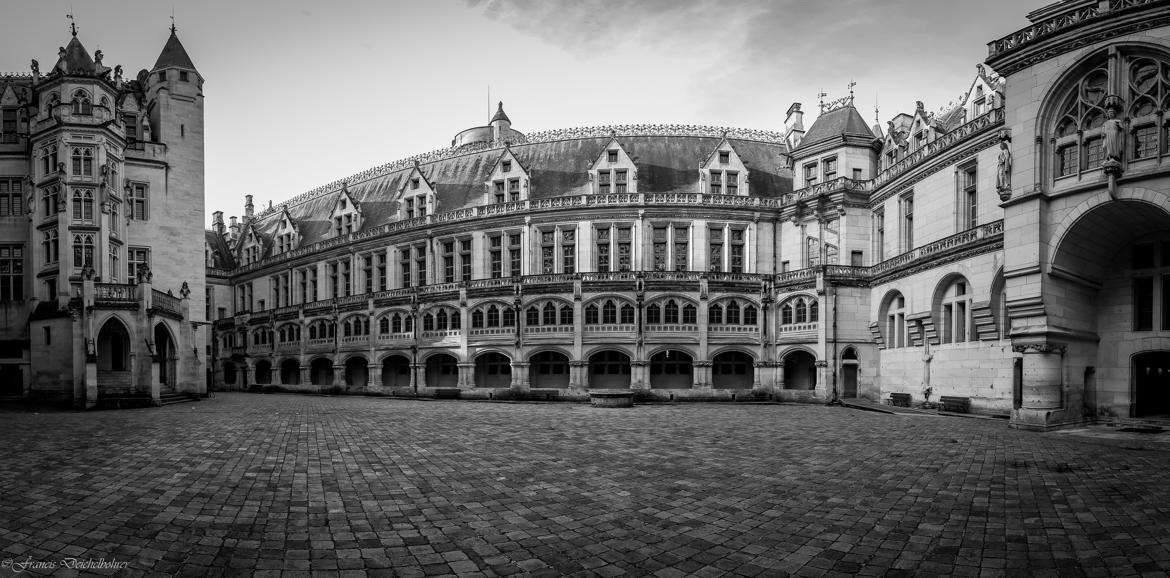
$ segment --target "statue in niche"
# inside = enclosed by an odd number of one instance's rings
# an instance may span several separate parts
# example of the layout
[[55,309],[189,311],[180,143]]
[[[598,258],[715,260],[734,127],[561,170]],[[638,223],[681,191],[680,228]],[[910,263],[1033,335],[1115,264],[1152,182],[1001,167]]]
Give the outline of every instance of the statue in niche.
[[998,163],[996,186],[997,191],[1001,199],[1006,201],[1010,197],[1011,192],[1012,153],[1010,147],[1011,140],[1009,131],[1004,130],[1000,132],[999,138],[1000,142],[1000,149],[997,161]]
[[1122,121],[1117,118],[1121,106],[1120,99],[1115,96],[1111,96],[1106,99],[1105,106],[1105,113],[1106,119],[1103,125],[1103,133],[1102,152],[1106,165],[1114,162],[1119,170],[1123,153],[1124,141],[1124,132]]

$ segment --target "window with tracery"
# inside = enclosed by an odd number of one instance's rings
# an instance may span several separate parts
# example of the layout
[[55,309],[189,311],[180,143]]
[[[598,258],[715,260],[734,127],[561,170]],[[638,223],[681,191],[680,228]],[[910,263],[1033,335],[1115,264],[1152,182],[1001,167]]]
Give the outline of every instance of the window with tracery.
[[[1114,47],[1091,60],[1087,70],[1077,81],[1068,87],[1053,115],[1050,138],[1053,177],[1058,179],[1100,169],[1111,157],[1126,164],[1157,157],[1166,153],[1170,131],[1158,121],[1170,107],[1170,63],[1167,58],[1123,47]],[[1120,129],[1111,127],[1109,122],[1111,113],[1120,121]]]

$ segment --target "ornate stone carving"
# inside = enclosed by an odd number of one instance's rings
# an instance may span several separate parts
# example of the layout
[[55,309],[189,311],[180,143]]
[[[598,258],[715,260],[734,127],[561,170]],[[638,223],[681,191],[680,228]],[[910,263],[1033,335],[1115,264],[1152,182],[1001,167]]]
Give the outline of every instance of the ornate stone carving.
[[1012,351],[1016,353],[1045,353],[1047,354],[1054,353],[1062,355],[1066,352],[1067,346],[1063,344],[1037,343],[1032,343],[1028,344],[1012,345]]
[[1012,154],[1010,146],[1011,140],[1010,129],[1001,129],[998,136],[1000,148],[997,163],[998,163],[996,187],[999,197],[1003,201],[1008,201],[1011,197],[1011,186]]

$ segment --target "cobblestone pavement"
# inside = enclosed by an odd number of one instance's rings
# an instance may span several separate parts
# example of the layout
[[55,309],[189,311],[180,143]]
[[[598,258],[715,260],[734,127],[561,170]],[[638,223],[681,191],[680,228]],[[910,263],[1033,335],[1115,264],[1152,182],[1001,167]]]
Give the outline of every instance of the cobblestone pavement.
[[[1170,572],[1170,450],[1136,436],[1102,439],[1012,431],[1003,421],[937,417],[906,417],[811,405],[679,404],[603,410],[582,404],[509,404],[236,393],[159,409],[75,413],[0,411],[0,559],[9,559],[0,574],[50,572],[20,564],[83,561],[129,563],[124,570],[97,569],[105,575],[579,576],[910,576],[1151,576]],[[57,568],[53,576],[76,574],[77,569]]]

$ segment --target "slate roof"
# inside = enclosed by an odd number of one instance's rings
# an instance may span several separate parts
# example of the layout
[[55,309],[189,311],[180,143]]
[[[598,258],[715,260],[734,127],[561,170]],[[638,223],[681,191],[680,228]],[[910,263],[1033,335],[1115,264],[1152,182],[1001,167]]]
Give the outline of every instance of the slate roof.
[[170,36],[164,46],[152,70],[153,71],[168,67],[175,67],[196,70],[195,66],[192,62],[184,47],[177,37],[176,31],[172,28]]
[[511,121],[503,110],[502,101],[500,101],[498,105],[498,110],[489,122],[489,124],[497,121],[498,120],[506,121],[510,123]]
[[845,134],[855,135],[874,138],[874,134],[860,114],[851,104],[821,114],[807,131],[794,151],[794,153]]
[[205,240],[212,252],[218,255],[220,269],[231,269],[235,268],[235,261],[234,256],[226,240],[214,231],[208,230],[205,233]]
[[[652,193],[699,192],[699,164],[721,143],[721,138],[700,136],[621,136],[620,143],[636,164],[638,191]],[[537,199],[589,193],[588,165],[609,143],[611,137],[586,137],[530,144],[512,144],[510,148],[517,161],[530,171],[529,199]],[[433,210],[439,213],[482,204],[484,186],[504,148],[493,148],[421,164],[420,169],[434,188],[436,205]],[[792,175],[786,168],[784,145],[728,138],[730,143],[747,167],[751,196],[777,198],[792,191]],[[350,196],[360,204],[363,229],[384,225],[399,218],[398,193],[413,170],[412,166],[359,182],[350,182],[347,186]],[[328,239],[331,232],[329,215],[342,189],[338,189],[285,206],[298,225],[302,246]],[[277,209],[257,217],[254,230],[270,239],[282,214],[278,202]]]
[[86,75],[95,73],[95,63],[91,56],[75,35],[66,46],[64,55],[59,58],[53,70],[60,70],[67,74],[84,74]]

